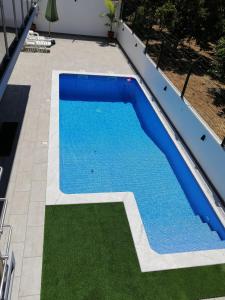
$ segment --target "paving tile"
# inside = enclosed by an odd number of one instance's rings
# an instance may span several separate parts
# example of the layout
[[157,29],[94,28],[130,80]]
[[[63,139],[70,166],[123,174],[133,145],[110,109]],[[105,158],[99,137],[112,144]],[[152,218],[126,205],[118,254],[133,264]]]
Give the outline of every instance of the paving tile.
[[225,300],[225,297],[217,297],[217,298],[203,299],[201,300]]
[[27,215],[10,215],[9,218],[9,224],[12,225],[12,242],[17,242],[15,243],[23,242],[25,241],[26,227],[27,219]]
[[11,204],[13,200],[14,191],[15,187],[15,181],[11,181],[10,179],[10,183],[9,183],[6,195],[6,197],[8,201],[6,213],[5,219],[5,223],[8,223],[9,219],[10,211]]
[[45,180],[46,182],[47,178],[47,163],[43,163],[39,164],[33,164],[32,175],[32,180]]
[[33,295],[33,296],[19,297],[19,299],[17,300],[40,300],[40,295]]
[[19,163],[18,170],[18,171],[25,172],[30,172],[32,171],[33,163],[33,158],[34,160],[33,156],[27,156],[27,158],[25,159],[21,158]]
[[44,220],[45,206],[45,202],[30,202],[28,217],[28,226],[43,226],[44,224]]
[[8,200],[8,201],[12,201],[10,200],[13,199],[14,192],[15,188],[15,183],[16,183],[14,179],[13,181],[11,177],[10,180],[7,190],[6,197]]
[[18,167],[18,171],[21,172],[30,172],[32,171],[34,156],[33,157],[34,146],[34,142],[26,141],[24,141],[23,144],[23,146],[20,152],[19,162]]
[[42,258],[38,257],[34,258],[24,258],[22,271],[20,287],[19,296],[27,296],[38,295],[40,294],[41,282],[41,274],[42,262]]
[[40,227],[29,227],[27,228],[26,239],[25,244],[24,257],[35,257],[42,256],[43,248],[43,243],[44,227],[42,226]]
[[26,127],[24,126],[22,133],[24,141],[35,142],[37,137],[37,124],[36,122],[32,122],[32,120],[28,123],[27,121],[26,126]]
[[19,156],[16,151],[16,156],[14,162],[10,176],[10,182],[12,181],[16,181],[17,173],[18,172],[19,158],[18,160]]
[[30,200],[30,201],[45,202],[46,192],[46,182],[44,181],[32,181],[31,191]]
[[45,163],[47,162],[48,154],[48,146],[46,145],[41,145],[41,143],[40,141],[36,148],[35,153],[35,157],[34,162],[37,163]]
[[24,251],[24,243],[12,243],[11,246],[11,248],[14,254],[15,258],[16,265],[15,268],[15,276],[21,276],[22,267],[22,263]]
[[[38,141],[47,140],[48,140],[49,132],[49,122],[50,106],[45,104],[46,108],[44,109],[41,109],[39,119],[39,125],[37,135]],[[47,107],[48,109],[47,111],[46,109]]]
[[10,203],[10,214],[25,214],[28,212],[29,202],[29,197],[30,193],[29,192],[25,192],[15,191],[13,197],[12,201]]
[[20,277],[16,277],[16,275],[13,280],[12,290],[11,299],[12,300],[18,300],[19,291],[20,281]]
[[16,191],[29,191],[31,188],[31,172],[18,172],[16,179],[16,183],[15,188]]
[[[34,105],[30,100],[26,113],[25,128],[30,128],[35,130],[39,126],[38,121],[40,112],[39,111],[39,106],[38,102]],[[27,140],[27,142],[33,142],[31,137],[31,140]],[[35,139],[34,142],[36,141]]]

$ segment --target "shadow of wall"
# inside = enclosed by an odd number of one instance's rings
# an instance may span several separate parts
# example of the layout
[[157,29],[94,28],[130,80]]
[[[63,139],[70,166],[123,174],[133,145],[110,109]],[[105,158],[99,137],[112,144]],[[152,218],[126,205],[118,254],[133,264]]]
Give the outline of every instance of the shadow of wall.
[[3,175],[0,184],[0,197],[5,197],[12,169],[18,142],[20,135],[25,113],[30,90],[30,86],[26,85],[8,85],[6,89],[3,97],[0,103],[0,166],[3,167]]

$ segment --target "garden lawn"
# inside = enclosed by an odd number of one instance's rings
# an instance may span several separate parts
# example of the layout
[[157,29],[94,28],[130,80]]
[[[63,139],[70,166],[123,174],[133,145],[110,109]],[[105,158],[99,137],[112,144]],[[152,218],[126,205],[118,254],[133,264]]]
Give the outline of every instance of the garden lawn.
[[64,205],[46,207],[42,281],[41,300],[143,300],[147,299],[158,300],[180,300],[185,299],[194,300],[221,296],[225,296],[225,265],[182,269],[168,271],[141,273],[123,203],[106,203],[104,204]]

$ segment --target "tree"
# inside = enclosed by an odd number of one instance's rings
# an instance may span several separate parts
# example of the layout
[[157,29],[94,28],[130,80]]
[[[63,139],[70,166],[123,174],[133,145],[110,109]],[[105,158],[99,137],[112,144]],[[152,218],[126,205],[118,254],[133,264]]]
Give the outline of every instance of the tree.
[[225,32],[225,1],[221,0],[205,0],[205,6],[208,10],[208,14],[206,22],[205,27],[207,31],[208,41],[215,42],[222,37]]
[[164,0],[122,0],[124,1],[124,5],[123,16],[124,20],[129,22],[132,18],[133,20],[133,27],[132,29],[138,33],[142,37],[148,36],[153,24],[156,24],[155,12],[158,7],[164,4]]
[[175,27],[174,32],[180,39],[187,38],[194,38],[199,45],[203,48],[207,48],[209,42],[215,42],[224,34],[225,30],[225,1],[221,0],[173,0],[177,10],[177,19]]
[[155,16],[159,21],[160,27],[162,29],[166,28],[170,31],[173,31],[175,27],[177,19],[177,10],[175,5],[170,1],[169,1],[160,6],[156,9]]
[[221,37],[218,42],[216,47],[215,60],[216,60],[212,70],[214,75],[215,75],[219,78],[223,80],[225,79],[225,37]]
[[124,0],[125,4],[125,9],[124,13],[126,17],[135,16],[134,28],[138,29],[137,32],[142,34],[142,36],[146,36],[154,24],[160,23],[161,29],[166,29],[181,42],[184,39],[190,39],[194,38],[201,48],[207,48],[210,42],[214,43],[224,35],[225,35],[225,0]]

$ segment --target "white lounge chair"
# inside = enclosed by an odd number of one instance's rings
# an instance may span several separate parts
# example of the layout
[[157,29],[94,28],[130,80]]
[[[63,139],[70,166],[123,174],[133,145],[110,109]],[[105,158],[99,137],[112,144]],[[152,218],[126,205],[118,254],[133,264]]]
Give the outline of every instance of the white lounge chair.
[[50,51],[50,42],[40,41],[38,41],[26,39],[24,44],[23,51],[28,52],[34,52],[49,53]]
[[40,40],[31,39],[27,38],[25,41],[25,45],[31,46],[44,47],[51,47],[51,45],[52,45],[50,41]]
[[44,41],[51,42],[52,45],[55,44],[55,40],[51,38],[47,37],[41,36],[36,32],[30,30],[28,33],[27,38],[27,39],[39,41]]

